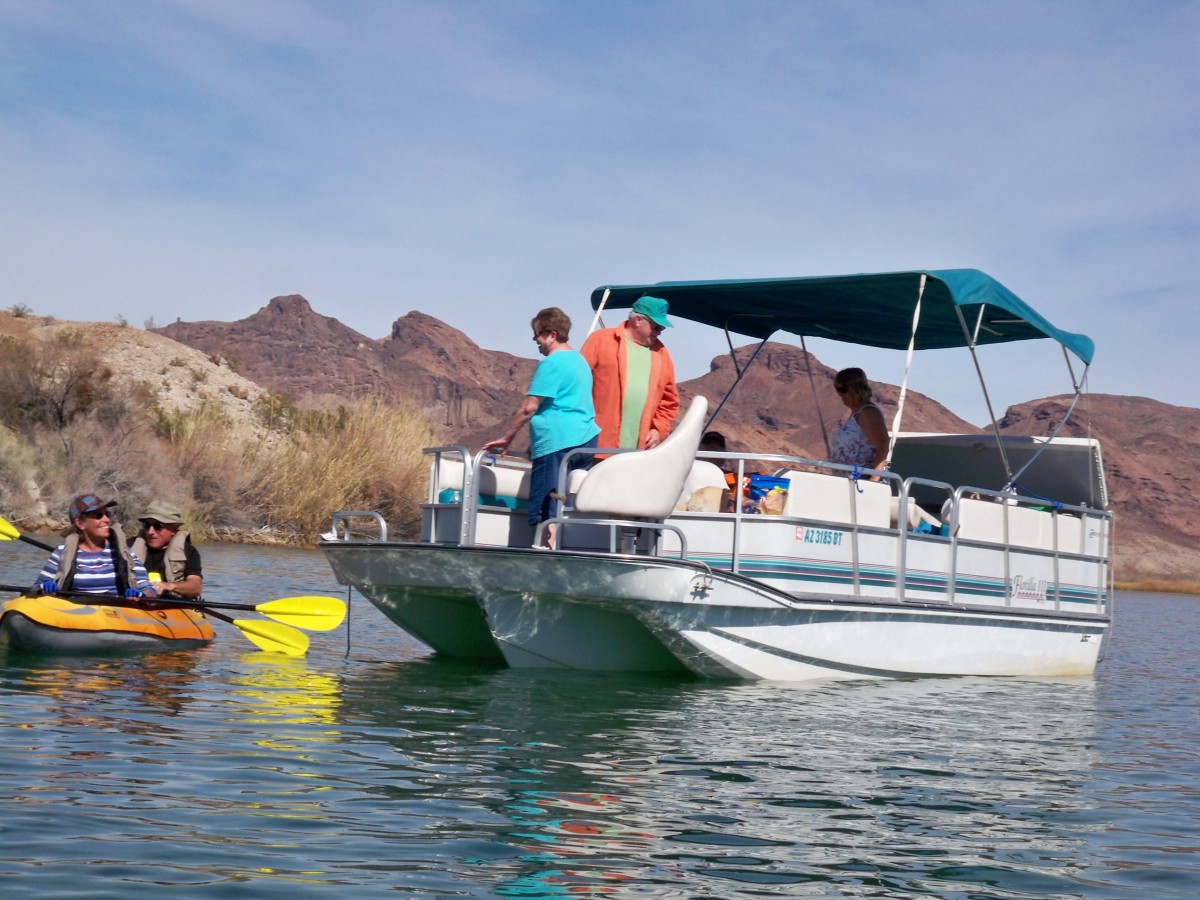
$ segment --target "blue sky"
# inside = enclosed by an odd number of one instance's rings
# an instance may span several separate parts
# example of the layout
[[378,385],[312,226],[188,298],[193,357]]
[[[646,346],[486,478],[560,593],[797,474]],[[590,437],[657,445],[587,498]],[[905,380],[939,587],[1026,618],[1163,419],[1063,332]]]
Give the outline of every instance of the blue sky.
[[[534,357],[528,321],[541,306],[558,304],[576,319],[575,344],[587,329],[589,291],[599,284],[965,267],[988,271],[1059,326],[1091,334],[1098,346],[1089,388],[1196,406],[1200,234],[1200,2],[1051,2],[361,2],[0,0],[0,308],[19,304],[57,318],[131,322],[245,318],[279,294],[302,293],[320,312],[378,339],[409,309],[434,314],[485,347]],[[989,349],[982,361],[996,408],[1070,389],[1061,354],[1048,342]],[[969,361],[940,352],[917,357],[911,384],[976,423],[987,420]],[[721,335],[681,326],[668,334],[681,379],[700,375],[725,345]],[[873,379],[899,383],[903,356],[814,341],[809,347],[830,366],[863,365]]]

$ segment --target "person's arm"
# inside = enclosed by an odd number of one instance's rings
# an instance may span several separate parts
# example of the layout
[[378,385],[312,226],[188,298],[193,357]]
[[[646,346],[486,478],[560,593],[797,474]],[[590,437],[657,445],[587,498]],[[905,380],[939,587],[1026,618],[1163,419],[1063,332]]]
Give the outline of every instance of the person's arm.
[[502,437],[484,444],[482,450],[498,450],[502,455],[507,452],[509,446],[516,435],[520,430],[533,416],[537,411],[543,399],[534,395],[527,395],[524,399],[516,414]]
[[159,582],[155,585],[159,598],[170,592],[174,597],[190,600],[198,598],[202,591],[202,578],[195,574],[186,576],[182,582]]
[[34,592],[42,592],[46,583],[54,584],[60,569],[60,563],[63,547],[61,546],[54,550],[44,564],[35,581],[33,586]]
[[160,597],[169,592],[176,597],[184,599],[194,600],[200,597],[203,583],[201,563],[199,553],[192,544],[189,536],[184,545],[185,558],[183,580],[176,582],[159,582],[155,585]]
[[[131,575],[136,587],[144,597],[151,599],[158,597],[158,592],[155,586],[151,581],[145,565],[138,557],[130,554],[134,564]],[[113,549],[113,555],[115,560],[117,551]]]
[[889,437],[885,421],[880,410],[873,406],[864,406],[857,418],[858,424],[864,435],[874,448],[874,456],[868,468],[881,469],[887,460]]

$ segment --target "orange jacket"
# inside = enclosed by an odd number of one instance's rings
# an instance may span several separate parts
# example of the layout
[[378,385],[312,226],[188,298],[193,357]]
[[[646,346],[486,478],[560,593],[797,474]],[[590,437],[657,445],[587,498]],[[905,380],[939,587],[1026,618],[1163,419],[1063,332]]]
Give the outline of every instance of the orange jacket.
[[[580,351],[592,369],[595,418],[601,430],[598,440],[598,447],[616,448],[619,444],[621,411],[626,374],[626,355],[623,348],[625,323],[615,327],[597,331],[588,336]],[[679,399],[673,362],[665,346],[656,337],[651,344],[651,368],[646,402],[639,428],[639,448],[644,448],[650,428],[657,429],[661,438],[666,438],[679,410]]]

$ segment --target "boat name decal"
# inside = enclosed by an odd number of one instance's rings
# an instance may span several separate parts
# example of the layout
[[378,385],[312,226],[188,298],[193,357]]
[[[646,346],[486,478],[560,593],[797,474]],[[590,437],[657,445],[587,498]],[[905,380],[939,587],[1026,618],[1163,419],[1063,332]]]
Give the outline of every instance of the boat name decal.
[[1029,576],[1013,575],[1010,590],[1012,598],[1042,601],[1046,601],[1047,580]]
[[810,528],[799,526],[795,528],[796,540],[804,543],[837,546],[841,544],[845,532],[828,529]]

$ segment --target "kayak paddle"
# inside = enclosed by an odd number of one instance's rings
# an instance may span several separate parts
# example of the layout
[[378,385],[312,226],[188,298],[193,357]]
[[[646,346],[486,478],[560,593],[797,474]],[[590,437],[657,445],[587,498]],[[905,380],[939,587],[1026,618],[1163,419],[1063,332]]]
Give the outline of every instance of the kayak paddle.
[[0,516],[0,540],[20,540],[47,551],[53,551],[55,548],[39,540],[23,535],[5,519]]

